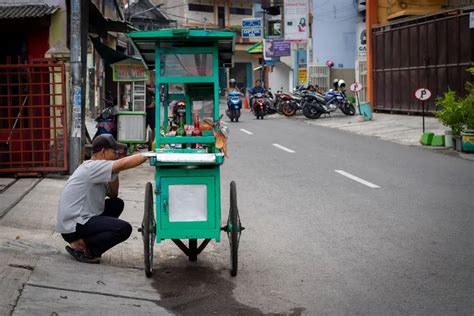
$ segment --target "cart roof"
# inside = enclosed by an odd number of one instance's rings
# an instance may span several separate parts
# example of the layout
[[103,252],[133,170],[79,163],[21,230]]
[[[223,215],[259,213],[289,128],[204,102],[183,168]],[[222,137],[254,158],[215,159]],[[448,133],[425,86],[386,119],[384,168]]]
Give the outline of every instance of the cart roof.
[[230,31],[201,30],[193,29],[162,29],[164,30],[145,31],[133,32],[128,34],[139,51],[146,65],[150,68],[155,68],[155,43],[167,43],[173,47],[195,47],[212,46],[217,42],[219,53],[219,67],[231,67],[235,44],[235,33]]

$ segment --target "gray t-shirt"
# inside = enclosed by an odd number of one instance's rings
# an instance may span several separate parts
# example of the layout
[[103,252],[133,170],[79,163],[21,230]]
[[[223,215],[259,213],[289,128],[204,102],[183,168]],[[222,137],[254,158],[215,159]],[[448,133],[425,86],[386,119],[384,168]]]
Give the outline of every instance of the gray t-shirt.
[[76,224],[85,224],[91,217],[99,215],[104,211],[108,183],[116,179],[117,174],[112,174],[112,166],[115,161],[105,160],[88,160],[81,164],[71,176],[68,180],[63,191],[60,196],[58,208],[56,230],[59,233],[71,233],[76,231]]

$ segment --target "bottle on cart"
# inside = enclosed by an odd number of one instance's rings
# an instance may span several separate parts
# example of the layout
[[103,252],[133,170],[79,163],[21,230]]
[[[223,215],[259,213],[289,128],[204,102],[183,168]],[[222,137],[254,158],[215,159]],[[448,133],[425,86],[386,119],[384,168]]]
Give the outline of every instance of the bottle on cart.
[[[180,115],[179,118],[179,125],[176,131],[176,136],[178,137],[183,136],[187,136],[186,133],[184,126],[185,119],[184,115]],[[182,149],[186,148],[186,144],[178,144],[177,142],[176,147],[178,149]]]
[[[202,132],[200,128],[200,125],[199,116],[196,112],[194,115],[194,128],[191,135],[194,136],[202,136]],[[196,148],[198,149],[202,148],[202,144],[196,143],[192,145],[192,148]]]

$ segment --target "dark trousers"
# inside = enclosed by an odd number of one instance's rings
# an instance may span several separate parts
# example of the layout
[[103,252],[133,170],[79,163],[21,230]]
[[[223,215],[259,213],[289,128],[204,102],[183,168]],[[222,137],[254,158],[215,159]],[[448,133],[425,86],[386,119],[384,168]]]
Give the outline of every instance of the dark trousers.
[[128,239],[132,231],[132,227],[129,223],[118,218],[121,214],[124,208],[124,201],[118,198],[105,199],[105,206],[104,211],[101,215],[90,218],[88,222],[83,225],[79,224],[76,225],[76,232],[68,234],[62,234],[63,239],[70,243],[79,239],[83,239],[92,257],[99,257],[110,248]]

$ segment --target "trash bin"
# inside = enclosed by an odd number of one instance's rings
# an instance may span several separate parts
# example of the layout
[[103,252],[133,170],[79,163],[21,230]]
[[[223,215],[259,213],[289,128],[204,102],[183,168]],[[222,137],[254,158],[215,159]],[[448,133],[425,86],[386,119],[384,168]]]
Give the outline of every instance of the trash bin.
[[362,102],[364,103],[360,103],[359,108],[360,113],[358,113],[364,117],[364,120],[371,120],[373,117],[371,110],[370,103],[368,102]]

